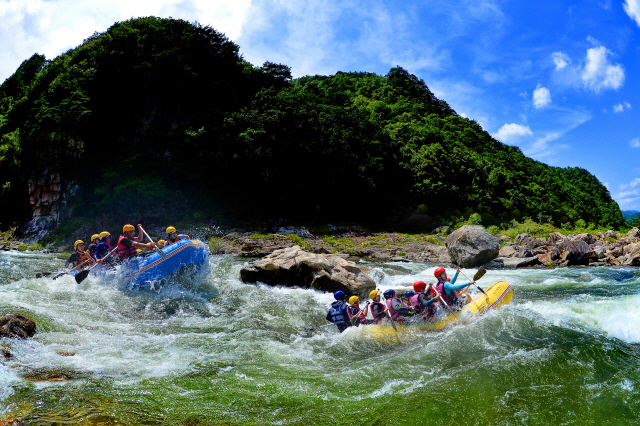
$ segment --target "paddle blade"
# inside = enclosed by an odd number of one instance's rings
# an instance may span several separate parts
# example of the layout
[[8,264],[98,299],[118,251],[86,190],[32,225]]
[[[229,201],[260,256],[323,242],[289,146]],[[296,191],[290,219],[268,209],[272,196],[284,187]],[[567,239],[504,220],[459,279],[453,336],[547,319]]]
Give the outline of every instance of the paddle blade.
[[476,281],[483,277],[486,273],[487,272],[486,269],[480,268],[476,273],[473,278],[474,281]]
[[86,269],[82,271],[75,275],[75,279],[76,283],[80,284],[83,281],[88,277],[90,270]]

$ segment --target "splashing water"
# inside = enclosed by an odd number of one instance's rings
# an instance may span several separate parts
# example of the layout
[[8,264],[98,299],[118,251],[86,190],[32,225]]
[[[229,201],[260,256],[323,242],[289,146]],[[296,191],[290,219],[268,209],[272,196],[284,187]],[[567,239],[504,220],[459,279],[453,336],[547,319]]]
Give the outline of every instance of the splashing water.
[[[440,424],[619,423],[636,423],[640,409],[640,401],[635,391],[640,384],[640,329],[636,325],[640,317],[640,270],[634,269],[591,268],[489,271],[478,284],[487,286],[502,279],[514,287],[513,303],[465,325],[437,333],[416,332],[399,340],[371,341],[356,327],[339,334],[331,326],[309,332],[309,325],[322,325],[333,296],[312,290],[244,284],[239,281],[239,269],[248,261],[230,256],[211,256],[208,270],[194,280],[173,281],[152,290],[130,290],[112,278],[86,280],[78,285],[72,277],[34,279],[36,272],[51,271],[63,264],[52,256],[0,252],[0,305],[2,312],[18,310],[35,318],[39,331],[32,340],[0,342],[14,357],[0,364],[0,419],[14,416],[33,423],[218,424],[222,422],[270,424]],[[416,280],[432,281],[434,266],[414,263],[368,264],[370,271],[382,289],[410,286]]]

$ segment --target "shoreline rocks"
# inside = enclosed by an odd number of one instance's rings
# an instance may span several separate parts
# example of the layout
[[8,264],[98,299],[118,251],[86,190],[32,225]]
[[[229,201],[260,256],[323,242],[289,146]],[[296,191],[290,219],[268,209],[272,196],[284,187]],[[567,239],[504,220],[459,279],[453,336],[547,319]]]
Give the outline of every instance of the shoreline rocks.
[[366,297],[370,291],[375,289],[376,284],[366,273],[353,262],[347,260],[337,254],[323,254],[313,253],[302,250],[300,246],[296,245],[291,247],[277,250],[255,263],[241,268],[240,277],[243,282],[248,283],[262,282],[271,285],[296,286],[306,288],[311,288],[327,292],[343,291],[349,295],[357,295],[362,298]]

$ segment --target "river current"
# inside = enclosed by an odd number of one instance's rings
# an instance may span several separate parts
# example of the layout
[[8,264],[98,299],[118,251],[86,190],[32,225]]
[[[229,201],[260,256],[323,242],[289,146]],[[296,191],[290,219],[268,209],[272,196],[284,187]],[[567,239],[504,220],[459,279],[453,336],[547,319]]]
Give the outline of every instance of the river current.
[[[35,279],[35,273],[56,270],[63,262],[50,255],[0,251],[0,313],[19,310],[35,319],[39,330],[33,339],[18,341],[3,339],[0,345],[14,356],[0,363],[0,418],[17,417],[27,424],[274,424],[283,425],[382,424],[637,424],[640,411],[640,269],[572,268],[489,271],[478,283],[486,287],[497,281],[510,282],[515,292],[511,303],[468,324],[437,332],[418,332],[375,342],[354,327],[339,335],[331,326],[309,331],[309,326],[326,324],[325,317],[333,296],[312,290],[243,284],[238,277],[247,260],[229,256],[211,256],[209,268],[194,280],[184,280],[148,290],[130,290],[113,279],[88,279],[78,285],[71,276]],[[412,263],[363,263],[382,289],[405,287],[418,280],[431,281],[436,265]]]

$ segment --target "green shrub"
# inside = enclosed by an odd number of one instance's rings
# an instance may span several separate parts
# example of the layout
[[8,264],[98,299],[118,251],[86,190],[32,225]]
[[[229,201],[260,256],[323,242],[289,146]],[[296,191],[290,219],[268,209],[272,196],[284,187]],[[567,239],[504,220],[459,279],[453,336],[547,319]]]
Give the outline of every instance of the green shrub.
[[208,243],[210,250],[213,253],[217,253],[220,249],[220,245],[219,238],[213,236],[209,238]]

